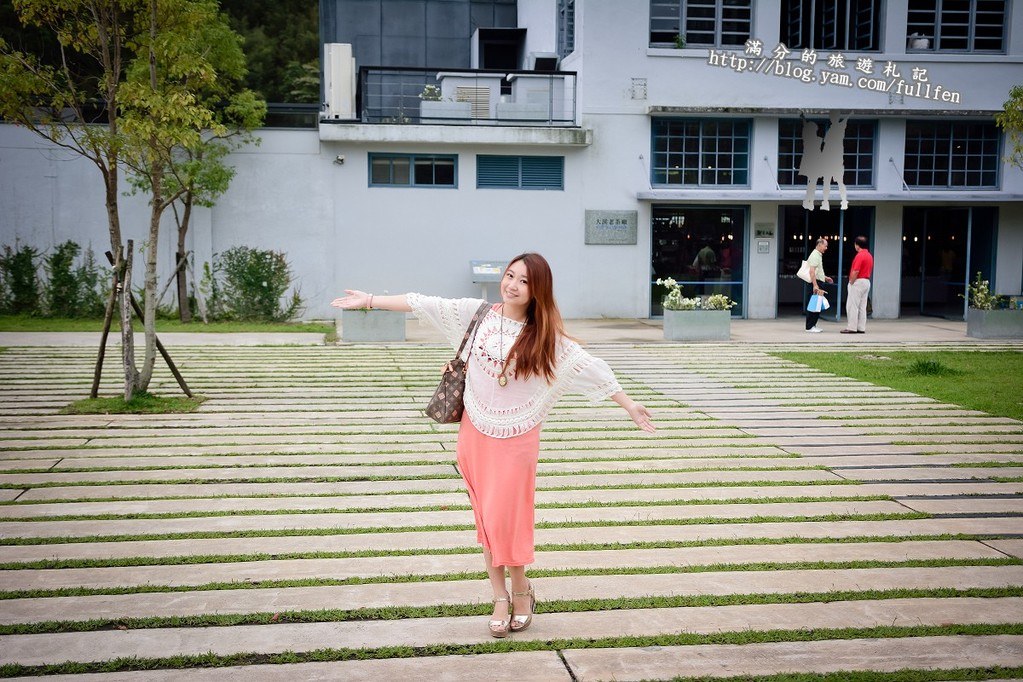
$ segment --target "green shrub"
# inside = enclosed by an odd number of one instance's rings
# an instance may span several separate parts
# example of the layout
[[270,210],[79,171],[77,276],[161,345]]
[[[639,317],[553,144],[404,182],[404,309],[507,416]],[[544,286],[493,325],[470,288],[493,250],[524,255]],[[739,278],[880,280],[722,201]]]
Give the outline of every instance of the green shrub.
[[92,248],[87,248],[80,266],[76,268],[75,275],[78,287],[79,317],[92,317],[103,316],[112,283],[112,276],[108,273],[105,278],[97,263]]
[[3,312],[9,314],[39,314],[41,302],[37,260],[40,253],[28,245],[15,249],[5,244],[0,261],[0,288],[4,292],[0,297],[0,302],[4,304]]
[[52,252],[44,258],[48,280],[45,287],[46,314],[51,317],[60,317],[69,318],[102,316],[105,310],[104,289],[109,290],[109,282],[104,282],[91,249],[87,249],[79,265],[75,267],[75,260],[81,252],[81,247],[73,241],[69,240],[53,248]]
[[69,240],[53,248],[52,252],[44,257],[45,267],[48,277],[48,283],[45,291],[46,311],[50,317],[75,317],[81,315],[79,303],[80,293],[80,286],[74,268],[74,262],[81,250],[81,246]]
[[98,266],[91,248],[86,250],[77,267],[74,263],[83,250],[74,242],[69,240],[59,245],[42,258],[46,278],[39,277],[37,260],[41,254],[36,249],[26,246],[14,249],[4,245],[0,263],[0,313],[71,318],[76,317],[97,317],[103,315],[111,281]]
[[215,282],[218,274],[222,274],[222,282],[211,297],[213,315],[237,320],[284,321],[290,320],[301,311],[302,301],[298,291],[293,291],[286,306],[282,306],[282,299],[293,281],[290,267],[283,253],[240,246],[235,246],[215,257],[211,278]]

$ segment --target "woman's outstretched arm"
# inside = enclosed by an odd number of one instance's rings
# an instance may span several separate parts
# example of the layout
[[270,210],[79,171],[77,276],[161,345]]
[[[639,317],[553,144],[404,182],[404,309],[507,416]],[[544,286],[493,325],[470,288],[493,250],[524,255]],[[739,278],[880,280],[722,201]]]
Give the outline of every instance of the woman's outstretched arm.
[[652,421],[652,415],[646,407],[636,402],[629,397],[625,391],[620,391],[613,394],[611,398],[625,410],[639,428],[647,432],[652,433],[657,430]]
[[344,309],[356,309],[363,308],[387,310],[401,312],[411,312],[412,309],[408,302],[405,294],[395,295],[386,295],[378,296],[357,290],[345,290],[346,296],[338,298],[332,301],[331,306]]

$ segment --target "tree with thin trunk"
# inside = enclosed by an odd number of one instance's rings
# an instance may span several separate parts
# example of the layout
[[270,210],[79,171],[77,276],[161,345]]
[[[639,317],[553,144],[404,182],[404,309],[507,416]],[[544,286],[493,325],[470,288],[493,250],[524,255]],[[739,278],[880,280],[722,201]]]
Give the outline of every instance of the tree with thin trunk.
[[[209,104],[195,93],[204,88],[213,88],[219,75],[210,58],[211,46],[203,42],[204,26],[222,19],[215,0],[13,0],[21,22],[46,29],[59,44],[60,64],[49,64],[0,42],[0,115],[93,162],[103,176],[112,253],[123,256],[122,237],[118,208],[119,172],[122,164],[148,179],[151,211],[145,248],[145,356],[141,372],[136,371],[132,354],[124,352],[126,400],[137,390],[148,389],[155,363],[156,272],[160,222],[166,208],[185,193],[181,182],[167,184],[168,170],[174,149],[195,147],[208,129],[214,135],[225,135],[225,128],[216,121]],[[131,324],[122,324],[122,345],[131,347]],[[131,296],[130,281],[125,281],[121,295]]]
[[1023,168],[1023,85],[1016,85],[1010,90],[1009,98],[1004,104],[1004,110],[995,116],[996,123],[1004,130],[1007,136],[1007,160],[1018,167]]
[[[40,28],[57,43],[58,63],[45,63],[39,56],[15,50],[4,41],[0,41],[0,117],[24,127],[56,145],[90,161],[102,176],[111,250],[120,259],[124,253],[118,203],[121,157],[124,145],[121,90],[126,81],[127,69],[147,28],[144,0],[14,0],[14,7],[23,25]],[[138,377],[133,358],[124,354],[126,397],[134,391]],[[122,333],[122,342],[129,347],[132,333],[130,325]],[[127,296],[131,289],[123,287],[122,295]]]
[[166,167],[146,166],[129,177],[134,191],[143,191],[152,195],[155,179],[160,181],[166,204],[172,209],[177,230],[177,247],[174,257],[179,315],[182,322],[191,322],[187,275],[188,265],[187,236],[195,206],[212,207],[229,186],[236,171],[225,162],[229,153],[245,145],[260,143],[251,132],[262,124],[266,111],[266,103],[255,93],[243,87],[246,70],[246,59],[241,47],[241,38],[231,28],[226,16],[218,13],[193,27],[189,35],[200,45],[206,46],[205,58],[216,72],[218,78],[195,81],[189,84],[197,105],[205,107],[212,117],[212,126],[201,135],[171,149],[162,157]]

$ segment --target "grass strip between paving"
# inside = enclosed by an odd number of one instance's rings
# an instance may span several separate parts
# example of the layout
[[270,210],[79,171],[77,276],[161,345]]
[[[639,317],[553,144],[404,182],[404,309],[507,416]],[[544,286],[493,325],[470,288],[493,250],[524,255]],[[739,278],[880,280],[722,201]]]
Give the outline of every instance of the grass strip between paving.
[[[297,469],[341,466],[346,467],[409,466],[436,466],[454,463],[452,459],[434,460],[391,460],[364,462],[343,461],[350,457],[401,454],[393,452],[378,451],[370,453],[339,453],[322,455],[318,453],[295,453],[281,456],[316,456],[335,457],[338,461],[328,462],[265,462],[245,464],[202,464],[123,466],[69,467],[57,468],[49,467],[11,469],[0,469],[0,475],[40,474],[96,473],[128,471],[216,470],[235,469],[293,468]],[[602,457],[538,458],[538,464],[597,463],[612,461],[646,461],[695,459],[677,454],[677,450],[661,456],[647,454],[637,457]],[[744,459],[799,459],[802,455],[786,452],[729,455],[729,458]],[[692,471],[745,470],[775,470],[802,469],[806,467],[711,467],[688,469]],[[181,456],[192,457],[252,456],[242,455],[199,454]],[[142,457],[177,457],[180,455],[142,455]],[[127,459],[129,455],[111,455],[110,457]],[[444,451],[436,451],[438,455],[451,454]]]
[[[342,579],[319,578],[255,580],[251,581],[217,582],[188,585],[159,585],[150,583],[124,587],[91,588],[75,587],[13,591],[0,591],[0,600],[152,593],[172,593],[219,590],[273,589],[407,583],[446,582],[469,580],[485,580],[488,576],[483,570],[435,574],[416,574],[349,577]],[[895,568],[939,568],[973,566],[1008,566],[1023,565],[1023,558],[1004,558],[942,559],[927,559],[896,561],[867,560],[828,562],[770,562],[737,564],[667,565],[643,567],[622,566],[602,568],[560,569],[534,569],[529,572],[530,578],[627,575],[685,574],[719,572],[777,572],[781,571]]]
[[[449,511],[469,511],[471,505],[440,505],[350,508],[328,507],[324,508],[211,510],[207,511],[200,510],[158,513],[73,515],[20,517],[0,518],[0,523],[25,522],[47,522],[93,520],[125,520],[193,518],[237,516],[262,516],[326,514],[385,513],[407,513]],[[676,506],[712,506],[717,505],[840,502],[894,501],[893,497],[886,495],[864,495],[865,496],[804,497],[794,496],[767,498],[744,498],[600,501],[545,503],[535,504],[536,509],[568,509]]]
[[466,655],[520,651],[556,651],[575,649],[722,644],[739,644],[860,639],[951,636],[1023,635],[1023,624],[981,625],[957,625],[797,630],[746,631],[713,633],[618,637],[595,639],[582,638],[521,641],[508,639],[478,644],[443,644],[418,647],[406,646],[354,649],[322,649],[305,652],[284,652],[275,654],[243,653],[228,655],[205,654],[142,659],[135,657],[88,663],[75,662],[38,666],[11,664],[0,666],[0,677],[195,668],[207,668],[264,664],[282,664],[455,655]]
[[[124,542],[166,540],[211,539],[262,537],[326,536],[401,533],[418,533],[475,530],[475,524],[423,525],[419,526],[395,526],[332,528],[261,529],[230,531],[205,531],[181,533],[37,537],[14,537],[0,539],[0,546],[15,546],[107,542]],[[920,512],[901,513],[841,514],[781,516],[753,516],[734,518],[702,517],[698,518],[631,520],[603,520],[568,522],[540,522],[535,524],[536,529],[608,527],[667,526],[785,523],[861,521],[914,520],[934,518],[931,514]]]
[[[370,496],[420,495],[464,493],[463,488],[448,490],[418,489],[387,491],[350,492],[345,491],[301,494],[291,493],[247,493],[206,495],[166,495],[147,497],[134,496],[116,497],[92,497],[0,501],[0,506],[12,506],[50,504],[183,500],[253,499],[300,498]],[[567,491],[671,489],[734,487],[835,486],[853,486],[864,485],[866,481],[850,479],[825,480],[733,481],[719,482],[709,481],[620,484],[543,487],[540,492]]]
[[[0,483],[0,489],[23,489],[55,487],[134,485],[163,485],[200,484],[219,485],[233,483],[311,483],[430,480],[435,479],[461,479],[459,474],[453,473],[448,475],[438,474],[375,476],[368,475],[346,476],[268,477],[201,479],[162,479],[79,481],[51,481],[31,483]],[[830,471],[826,465],[778,467],[757,467],[753,466],[701,468],[646,468],[638,471],[626,469],[592,469],[561,471],[537,472],[537,477],[551,477],[581,475],[608,475],[631,474],[721,472],[774,471],[786,472],[795,471]],[[434,461],[431,465],[443,465]],[[184,467],[193,471],[196,467]]]
[[[271,554],[217,555],[182,555],[162,557],[149,557],[143,556],[103,559],[99,558],[79,559],[50,559],[20,562],[0,563],[0,570],[25,570],[83,568],[108,568],[140,566],[208,564],[305,559],[334,559],[412,556],[435,556],[479,553],[479,546],[465,546],[448,548],[387,550],[366,550],[331,552],[284,552]],[[958,541],[981,542],[1000,538],[996,536],[985,536],[962,534],[923,534],[914,536],[853,536],[842,538],[819,538],[795,536],[783,538],[715,538],[683,541],[652,541],[625,543],[552,543],[536,545],[536,552],[637,550],[764,545],[815,544],[853,544],[869,542],[887,542]]]

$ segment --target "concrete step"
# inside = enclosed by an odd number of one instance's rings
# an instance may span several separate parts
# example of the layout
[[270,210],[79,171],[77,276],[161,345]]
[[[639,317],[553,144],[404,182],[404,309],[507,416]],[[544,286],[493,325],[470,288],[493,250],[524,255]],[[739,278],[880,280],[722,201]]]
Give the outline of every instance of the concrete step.
[[[440,644],[483,644],[493,640],[486,629],[487,616],[375,621],[128,630],[111,637],[109,631],[0,636],[0,654],[6,662],[40,666],[66,661],[88,662],[130,657],[150,658],[210,653],[221,655],[249,652],[313,651],[328,648],[375,648],[389,646],[426,646]],[[1023,600],[1015,598],[996,599],[902,599],[821,603],[672,608],[545,614],[539,611],[530,630],[514,635],[516,641],[541,641],[564,637],[597,638],[675,634],[679,632],[701,633],[880,627],[894,624],[919,625],[958,623],[1004,624],[1017,622]],[[999,660],[1006,660],[1007,646],[1023,644],[1023,636],[1003,641]],[[679,654],[689,649],[672,647],[679,665]],[[275,610],[276,604],[268,603],[265,610]],[[1019,648],[1013,653],[1019,659]]]

